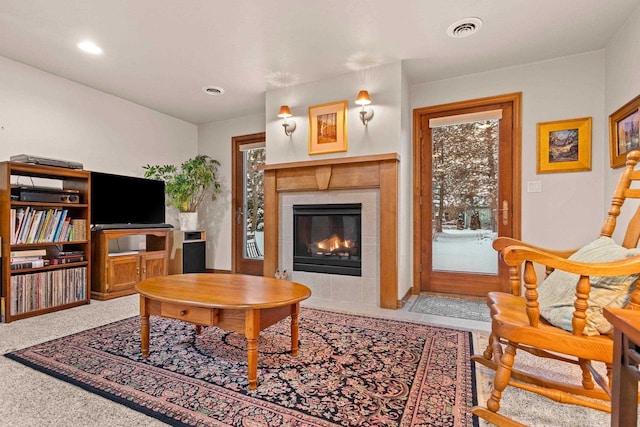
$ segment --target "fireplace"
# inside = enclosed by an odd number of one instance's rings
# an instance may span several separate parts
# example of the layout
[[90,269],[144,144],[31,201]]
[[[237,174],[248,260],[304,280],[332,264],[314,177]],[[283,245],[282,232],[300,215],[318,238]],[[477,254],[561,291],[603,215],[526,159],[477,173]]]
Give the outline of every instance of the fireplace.
[[317,204],[313,205],[293,205],[293,270],[355,276],[361,276],[361,204]]

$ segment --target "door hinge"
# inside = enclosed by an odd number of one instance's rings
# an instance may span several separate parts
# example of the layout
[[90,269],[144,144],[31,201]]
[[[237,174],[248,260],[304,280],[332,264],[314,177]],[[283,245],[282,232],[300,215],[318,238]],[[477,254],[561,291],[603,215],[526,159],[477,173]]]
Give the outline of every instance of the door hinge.
[[422,206],[423,201],[423,197],[421,196],[420,195],[419,202],[420,206]]
[[421,127],[419,130],[419,138],[422,139],[423,137],[423,132]]
[[422,265],[420,262],[419,268],[419,272],[422,273],[423,269]]

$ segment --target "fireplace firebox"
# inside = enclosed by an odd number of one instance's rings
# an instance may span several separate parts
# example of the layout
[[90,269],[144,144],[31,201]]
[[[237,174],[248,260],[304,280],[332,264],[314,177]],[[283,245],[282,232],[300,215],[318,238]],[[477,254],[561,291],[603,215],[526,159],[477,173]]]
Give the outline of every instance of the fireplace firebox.
[[355,276],[361,276],[361,204],[332,204],[324,205],[317,204],[313,205],[293,205],[293,221],[294,225],[293,236],[293,270]]

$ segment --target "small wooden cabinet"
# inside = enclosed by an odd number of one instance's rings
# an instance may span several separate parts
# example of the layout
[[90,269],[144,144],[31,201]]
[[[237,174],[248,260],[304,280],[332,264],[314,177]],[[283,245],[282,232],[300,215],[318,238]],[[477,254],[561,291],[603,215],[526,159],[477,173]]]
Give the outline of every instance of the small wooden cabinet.
[[[98,300],[106,300],[136,293],[134,286],[137,282],[149,278],[168,274],[168,242],[170,229],[148,228],[150,229],[106,229],[92,232],[93,264],[92,288],[91,297]],[[109,252],[109,241],[129,236],[145,236],[146,249],[138,251]]]

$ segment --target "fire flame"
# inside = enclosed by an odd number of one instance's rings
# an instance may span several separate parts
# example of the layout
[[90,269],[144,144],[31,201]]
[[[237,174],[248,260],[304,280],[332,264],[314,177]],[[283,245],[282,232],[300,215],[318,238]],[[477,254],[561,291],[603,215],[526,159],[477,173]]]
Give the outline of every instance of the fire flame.
[[352,242],[348,240],[341,240],[338,235],[334,235],[327,239],[317,242],[316,244],[318,248],[323,250],[334,251],[339,249],[348,248],[352,247]]

